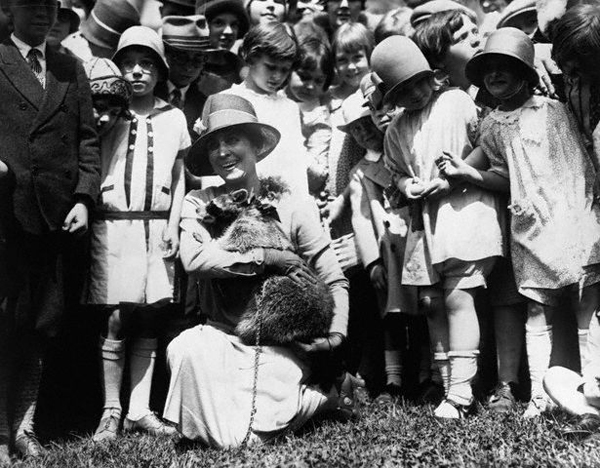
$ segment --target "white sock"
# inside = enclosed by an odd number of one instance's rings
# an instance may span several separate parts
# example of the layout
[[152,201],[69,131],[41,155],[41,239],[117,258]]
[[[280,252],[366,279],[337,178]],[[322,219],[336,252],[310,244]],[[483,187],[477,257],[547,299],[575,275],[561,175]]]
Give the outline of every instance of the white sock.
[[439,377],[444,388],[444,393],[447,397],[450,384],[450,365],[449,356],[447,353],[439,352],[434,352],[434,363],[439,373]]
[[588,340],[589,329],[578,329],[578,336],[580,359],[580,372],[583,376],[585,369],[589,363]]
[[466,406],[471,404],[473,400],[473,396],[471,383],[477,373],[478,365],[477,361],[479,353],[479,350],[468,350],[466,351],[451,351],[448,353],[450,372],[450,383],[447,397],[458,403]]
[[120,394],[125,360],[125,340],[111,340],[107,338],[101,337],[99,342],[101,362],[102,385],[104,394],[104,409],[114,409],[121,410]]
[[543,378],[549,367],[552,349],[553,338],[552,337],[552,326],[534,327],[526,325],[526,343],[531,383],[531,398],[540,397],[547,397],[543,387]]
[[155,338],[139,338],[135,340],[131,349],[130,362],[130,368],[131,390],[129,408],[127,418],[133,421],[137,421],[150,413],[149,407],[152,379],[156,357],[157,341]]

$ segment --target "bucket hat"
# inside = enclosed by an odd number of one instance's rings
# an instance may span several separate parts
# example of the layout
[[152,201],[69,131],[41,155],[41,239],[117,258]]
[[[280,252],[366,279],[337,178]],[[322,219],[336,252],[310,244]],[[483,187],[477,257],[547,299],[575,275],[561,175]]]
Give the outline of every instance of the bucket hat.
[[143,47],[151,50],[154,54],[157,60],[159,66],[164,78],[168,77],[169,71],[169,67],[166,60],[165,55],[163,42],[155,31],[145,26],[133,26],[125,31],[119,40],[117,50],[112,58],[113,62],[119,66],[124,50],[132,46]]
[[243,4],[242,0],[196,0],[196,13],[205,16],[209,23],[216,16],[222,13],[229,13],[233,14],[238,18],[239,26],[238,38],[242,38],[248,31],[250,22],[247,11]]
[[129,2],[122,0],[97,0],[89,16],[81,23],[80,31],[87,40],[98,46],[109,49],[115,50],[119,42],[121,34],[130,27],[140,24],[140,17],[139,13]]
[[82,64],[90,82],[90,86],[93,96],[112,96],[121,100],[124,105],[128,106],[131,100],[132,94],[132,86],[127,80],[123,78],[119,68],[110,60],[106,58],[94,58]]
[[434,14],[449,11],[459,10],[472,18],[476,18],[476,13],[471,9],[457,2],[450,0],[431,0],[415,8],[410,17],[410,22],[413,27],[425,21]]
[[345,124],[343,125],[339,125],[337,128],[347,133],[351,132],[351,129],[354,123],[363,118],[367,117],[371,120],[371,113],[368,107],[367,102],[361,89],[359,89],[347,98],[343,103],[341,108],[343,117]]
[[207,52],[215,50],[210,47],[209,30],[206,18],[202,15],[194,15],[192,16],[165,16],[162,20],[162,40],[167,45],[177,49],[194,52]]
[[539,80],[538,75],[534,67],[534,45],[530,38],[521,30],[511,27],[504,27],[493,32],[489,37],[483,50],[475,54],[467,63],[465,71],[467,78],[476,86],[483,87],[483,76],[487,68],[487,62],[491,57],[498,56],[510,57],[517,66],[521,68],[528,82],[533,85],[537,84]]
[[596,395],[587,394],[584,387],[585,379],[579,374],[569,369],[560,366],[550,367],[544,378],[544,389],[553,401],[563,410],[572,415],[591,414],[600,415],[600,403]]
[[519,16],[528,14],[534,16],[537,20],[536,4],[535,0],[513,0],[503,11],[501,16],[497,24],[497,29],[505,27],[509,27],[513,25],[512,21]]
[[384,103],[389,105],[391,100],[400,86],[410,80],[428,76],[433,76],[433,72],[430,67],[426,59],[415,43],[409,38],[402,36],[390,36],[377,45],[374,50],[371,57],[371,63],[372,69],[383,82],[387,91],[384,96]]
[[257,153],[257,162],[265,158],[277,145],[280,139],[280,132],[272,126],[258,122],[254,108],[250,102],[239,96],[226,93],[211,95],[206,102],[204,107],[200,126],[201,128],[200,136],[193,144],[186,158],[186,164],[191,173],[198,176],[215,175],[214,171],[209,161],[208,154],[206,147],[209,137],[222,130],[234,127],[249,127],[259,132],[261,136],[262,144]]

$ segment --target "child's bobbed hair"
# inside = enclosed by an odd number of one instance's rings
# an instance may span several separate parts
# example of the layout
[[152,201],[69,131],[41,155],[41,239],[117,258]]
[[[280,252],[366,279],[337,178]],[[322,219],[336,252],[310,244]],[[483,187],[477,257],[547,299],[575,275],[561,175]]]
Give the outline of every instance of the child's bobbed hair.
[[449,49],[454,43],[453,34],[464,26],[464,17],[465,13],[461,10],[450,10],[441,12],[435,13],[425,21],[417,25],[412,38],[424,55],[432,68],[438,68],[443,61]]
[[583,74],[588,75],[598,75],[598,58],[600,54],[600,5],[582,4],[570,9],[557,21],[552,26],[552,57],[561,68],[568,61],[575,61]]
[[378,44],[387,37],[394,35],[401,35],[410,37],[414,31],[410,21],[410,19],[413,9],[406,7],[400,7],[386,13],[375,28],[374,35],[375,43]]
[[353,53],[363,49],[370,64],[370,57],[375,45],[374,35],[366,26],[358,22],[352,22],[341,25],[336,31],[333,38],[332,45],[334,58],[339,53]]
[[333,80],[335,73],[335,61],[331,49],[328,44],[316,38],[307,38],[299,44],[302,51],[302,59],[297,69],[314,70],[320,70],[326,78],[323,86],[324,91],[329,88]]
[[292,69],[296,69],[301,59],[301,52],[295,35],[293,31],[289,26],[276,22],[272,22],[265,24],[260,24],[252,27],[245,36],[240,50],[240,54],[245,61],[250,64],[256,59],[264,55],[278,61],[288,61],[292,62]]

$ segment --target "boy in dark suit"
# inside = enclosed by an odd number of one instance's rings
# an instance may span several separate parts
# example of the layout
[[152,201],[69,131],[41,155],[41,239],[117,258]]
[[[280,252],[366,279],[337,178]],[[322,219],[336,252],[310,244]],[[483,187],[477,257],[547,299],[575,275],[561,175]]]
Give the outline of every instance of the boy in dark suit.
[[0,383],[0,427],[0,464],[7,461],[10,442],[17,454],[24,457],[40,456],[45,451],[36,439],[33,424],[44,354],[49,340],[57,335],[61,316],[70,299],[75,304],[77,291],[72,286],[80,276],[74,270],[77,258],[77,238],[87,230],[89,212],[98,196],[100,177],[100,160],[89,86],[83,67],[74,59],[55,52],[46,46],[46,37],[56,19],[58,4],[57,0],[2,0],[2,8],[12,21],[15,31],[0,47],[0,94],[2,98],[0,109],[0,160],[8,167],[8,174],[0,183],[6,195],[0,199],[0,220],[5,237],[6,263],[10,276],[7,305],[2,315],[0,327],[5,333],[0,340]]

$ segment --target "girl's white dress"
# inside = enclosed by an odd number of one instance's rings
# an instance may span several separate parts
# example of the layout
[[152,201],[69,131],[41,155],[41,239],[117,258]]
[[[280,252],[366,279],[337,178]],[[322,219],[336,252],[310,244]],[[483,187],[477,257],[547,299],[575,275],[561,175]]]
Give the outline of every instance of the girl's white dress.
[[301,114],[297,103],[288,98],[282,89],[274,94],[260,94],[248,88],[245,83],[233,86],[221,93],[234,94],[246,99],[253,105],[259,122],[270,125],[277,129],[281,135],[280,141],[272,153],[256,164],[260,177],[279,176],[286,182],[292,193],[304,196],[308,195],[308,183],[307,170],[309,162],[302,133]]
[[114,305],[124,302],[151,304],[160,300],[173,300],[173,261],[164,259],[163,233],[166,228],[172,201],[172,172],[176,160],[183,157],[191,144],[184,113],[156,97],[153,113],[146,117],[140,117],[133,113],[133,120],[121,120],[102,141],[102,178],[100,199],[92,226],[91,259],[86,300],[87,304],[103,304]]
[[573,284],[591,284],[598,280],[598,274],[586,267],[600,262],[600,229],[598,204],[594,204],[593,186],[595,178],[595,171],[576,123],[563,103],[534,95],[521,108],[507,112],[495,110],[482,122],[481,146],[490,160],[490,170],[510,179],[511,196],[511,246],[515,275],[520,294],[541,302],[538,289],[556,289]]
[[[411,219],[411,225],[408,232],[402,280],[403,284],[421,286],[432,285],[441,280],[433,265],[452,259],[470,262],[503,255],[501,229],[498,217],[498,202],[494,194],[474,186],[456,189],[442,199],[422,202],[422,208],[416,212],[422,214],[422,229],[417,228],[415,216]],[[419,177],[425,184],[440,175],[435,162],[445,151],[464,158],[472,151],[477,137],[478,123],[478,111],[472,99],[462,90],[450,89],[434,97],[425,108],[417,112],[406,112],[395,117],[389,125],[385,139],[385,164],[391,171],[399,176]]]

